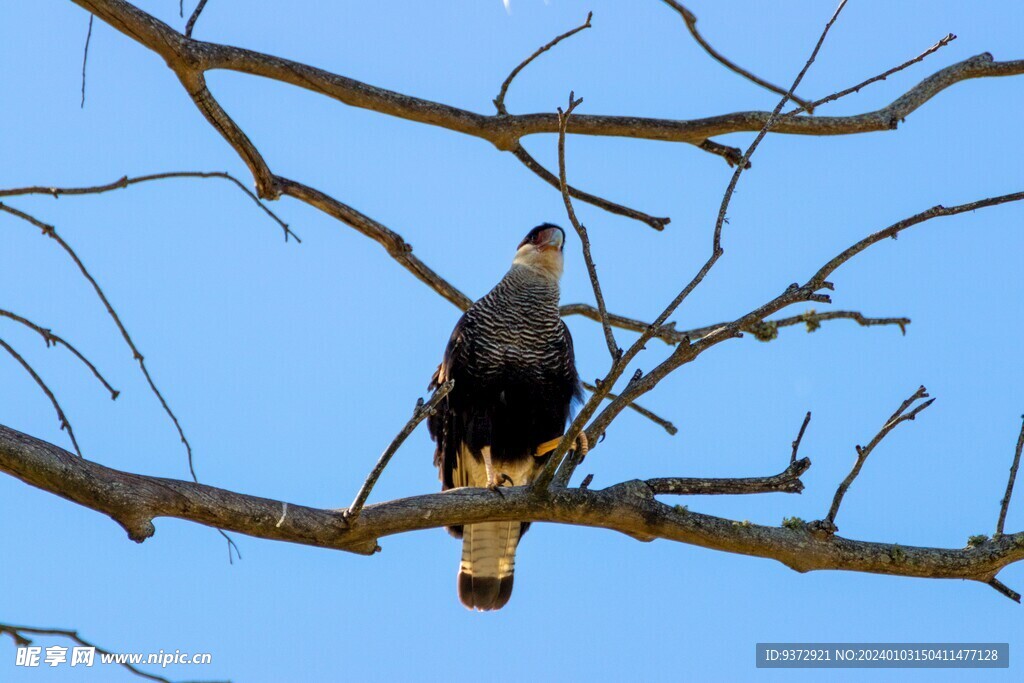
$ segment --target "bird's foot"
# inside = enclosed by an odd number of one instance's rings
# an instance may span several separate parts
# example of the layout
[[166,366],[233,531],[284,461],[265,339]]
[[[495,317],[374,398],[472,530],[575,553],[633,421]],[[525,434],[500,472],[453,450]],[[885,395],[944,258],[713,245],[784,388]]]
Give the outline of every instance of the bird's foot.
[[513,479],[505,473],[497,473],[489,483],[486,488],[493,492],[497,493],[503,497],[505,495],[501,493],[500,488],[505,484],[514,485]]

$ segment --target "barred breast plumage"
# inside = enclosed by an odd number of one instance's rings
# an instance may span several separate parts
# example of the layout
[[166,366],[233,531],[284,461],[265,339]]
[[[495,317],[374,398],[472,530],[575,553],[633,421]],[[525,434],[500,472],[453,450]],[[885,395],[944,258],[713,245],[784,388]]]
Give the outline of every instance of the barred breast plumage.
[[[472,305],[457,323],[431,387],[453,378],[456,384],[428,424],[437,445],[434,457],[444,489],[462,486],[524,485],[530,483],[547,463],[548,451],[538,453],[538,448],[563,434],[572,402],[580,393],[571,336],[559,314],[559,290],[564,234],[560,228],[546,224],[532,230],[521,243],[511,269],[489,293]],[[449,528],[450,533],[463,539],[463,555],[458,582],[460,598],[468,608],[486,610],[502,608],[511,594],[516,547],[528,524],[517,522],[496,522]]]

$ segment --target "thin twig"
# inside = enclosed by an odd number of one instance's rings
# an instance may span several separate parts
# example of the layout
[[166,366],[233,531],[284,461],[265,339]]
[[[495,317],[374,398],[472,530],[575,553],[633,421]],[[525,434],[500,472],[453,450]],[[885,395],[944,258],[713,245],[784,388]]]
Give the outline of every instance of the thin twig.
[[655,495],[735,495],[758,494],[774,492],[799,493],[805,488],[799,477],[810,467],[810,459],[804,458],[797,461],[792,461],[785,471],[775,475],[764,477],[734,478],[682,478],[674,477],[649,479],[644,482]]
[[[13,639],[18,646],[31,646],[32,640],[25,634],[49,636],[61,636],[69,639],[83,647],[92,648],[102,655],[108,655],[115,654],[108,650],[82,638],[76,630],[51,628],[41,628],[0,623],[0,635],[6,633]],[[143,678],[162,683],[173,683],[170,679],[144,672],[131,664],[118,659],[116,662],[135,675]]]
[[124,176],[113,182],[94,186],[78,187],[60,187],[36,186],[8,189],[0,189],[0,197],[36,194],[46,194],[57,198],[63,195],[75,195],[98,194],[142,183],[160,180],[179,178],[192,178],[199,179],[218,178],[228,180],[239,189],[284,230],[285,242],[291,237],[301,244],[301,239],[293,232],[287,224],[237,178],[226,172],[181,171],[142,175],[134,177]]
[[193,479],[199,482],[194,469],[192,448],[184,433],[179,421],[153,380],[145,364],[143,356],[135,344],[116,311],[97,282],[85,266],[75,251],[56,231],[54,226],[43,222],[13,207],[0,203],[0,209],[18,217],[34,225],[42,230],[43,235],[55,241],[72,259],[82,274],[91,285],[117,327],[132,353],[151,389],[172,421],[187,452],[189,470]]
[[796,439],[792,443],[791,463],[795,463],[798,453],[799,448],[806,430],[811,419],[811,412],[808,411],[803,421]]
[[[704,279],[724,252],[721,246],[721,235],[727,209],[737,183],[749,160],[814,61],[830,29],[846,4],[846,0],[842,0],[823,30],[810,56],[790,88],[780,101],[738,163],[723,198],[714,230],[711,255],[695,275],[631,347],[615,362],[600,386],[606,392],[650,339],[660,330],[669,317]],[[533,486],[536,491],[545,490],[554,478],[564,457],[586,423],[596,411],[603,397],[599,391],[582,408],[553,452],[545,468],[535,480]],[[695,357],[697,352],[692,348],[689,340],[683,339],[670,357],[658,366],[655,383],[682,364]],[[601,430],[634,398],[632,390],[640,382],[640,374],[635,374],[620,396],[604,409],[598,419],[606,418]],[[573,458],[559,475],[559,481],[568,482],[579,460]],[[650,374],[643,392],[653,387]],[[595,444],[597,435],[588,433],[588,440]],[[818,301],[823,298],[812,293],[807,298]],[[728,335],[735,336],[740,333],[736,331]]]
[[[13,207],[0,203],[0,210],[16,216],[41,229],[43,235],[56,241],[71,258],[85,278],[92,286],[132,352],[150,388],[171,420],[186,450],[189,470],[193,480],[198,484],[198,480],[194,467],[192,448],[177,417],[156,385],[145,364],[144,357],[138,349],[114,308],[96,281],[73,249],[56,231],[54,226],[43,222]],[[219,528],[218,532],[228,541],[230,562],[232,547],[241,559],[239,548],[228,534]]]
[[193,29],[208,0],[199,0],[197,6],[187,22],[185,30],[185,34],[186,38],[191,38]]
[[883,80],[890,76],[919,62],[956,39],[956,35],[950,33],[932,46],[914,58],[854,86],[830,95],[807,105],[803,105],[785,114],[785,118],[808,111],[812,112],[816,108],[821,105],[832,102],[853,93],[857,93],[863,88],[873,83]]
[[25,318],[7,310],[0,309],[0,316],[13,320],[33,330],[42,336],[47,347],[54,346],[58,344],[62,345],[66,348],[82,362],[102,384],[111,395],[112,401],[118,397],[119,391],[113,388],[101,374],[92,362],[91,362],[71,344],[48,328],[41,327]]
[[1017,603],[1021,603],[1021,594],[1007,586],[994,577],[988,581],[987,584],[1005,596]]
[[1002,535],[1003,533],[1005,520],[1010,502],[1017,473],[1020,463],[1022,451],[1024,448],[1024,424],[1023,422],[1016,446],[1014,458],[1010,470],[1005,494],[1001,502],[1000,510],[996,530],[996,535]]
[[57,414],[59,421],[61,430],[66,430],[77,454],[80,457],[84,457],[80,449],[76,439],[71,425],[54,394],[32,367],[20,354],[2,339],[0,339],[0,344],[28,373],[49,399],[53,406]]
[[81,101],[80,108],[84,109],[86,93],[86,70],[88,54],[93,26],[94,15],[90,13],[88,26],[87,37],[84,45],[81,80]]
[[[767,328],[776,329],[805,323],[808,332],[815,332],[823,321],[842,319],[851,319],[863,327],[897,325],[905,335],[906,327],[912,321],[908,318],[872,318],[855,311],[832,311],[820,313],[810,308],[806,313],[788,317],[755,322],[743,327],[741,331],[750,333],[764,341]],[[675,329],[675,322],[660,325],[652,336],[672,346],[686,340],[696,340],[724,327],[730,323],[725,322],[679,331]],[[641,333],[645,332],[651,327],[651,323],[608,312],[609,323],[615,327]],[[601,321],[600,312],[590,304],[576,303],[563,305],[560,310],[562,316],[579,315],[597,322]]]
[[[679,431],[672,422],[660,417],[656,414],[634,402],[631,402],[628,407],[661,427],[670,435],[674,435]],[[583,387],[590,392],[597,392],[597,387],[592,384],[586,382],[582,382]],[[618,394],[613,392],[609,392],[605,395],[605,399],[612,400],[618,398]]]
[[563,112],[559,106],[558,111],[560,124],[559,128],[558,147],[559,179],[560,189],[567,214],[581,241],[583,255],[598,307],[605,338],[613,363],[622,355],[622,350],[616,343],[609,320],[604,298],[591,252],[591,247],[587,230],[577,219],[568,190],[565,159],[565,137],[566,125],[574,110],[583,100],[574,98],[574,93],[570,92],[568,108]]
[[592,12],[588,12],[587,18],[583,24],[558,36],[537,50],[513,69],[502,84],[499,92],[493,102],[499,114],[506,115],[508,113],[504,103],[505,98],[508,89],[514,79],[522,70],[534,60],[545,52],[551,49],[563,40],[586,29],[591,27]]
[[[661,231],[672,221],[669,217],[655,217],[650,215],[583,191],[568,185],[569,196],[602,209],[610,213],[633,219],[644,223],[656,230]],[[556,189],[560,189],[559,178],[534,159],[521,144],[517,144],[510,152],[525,166],[543,180]]]
[[[685,7],[674,0],[662,0],[679,13],[693,38],[705,51],[710,56],[721,64],[735,73],[760,86],[779,95],[787,94],[785,90],[766,81],[737,65],[717,51],[701,36],[696,27],[697,17]],[[790,93],[787,97],[813,111],[814,106]]]
[[421,422],[433,413],[439,403],[447,396],[454,386],[454,380],[449,380],[437,388],[429,400],[425,404],[422,398],[418,400],[412,416],[403,428],[394,438],[381,455],[375,466],[362,485],[352,503],[344,512],[345,519],[351,522],[358,518],[367,499],[377,481],[393,456],[417,426]]
[[[925,387],[921,386],[894,412],[880,430],[865,447],[856,446],[857,458],[853,468],[837,489],[830,509],[825,519],[815,526],[829,533],[833,533],[837,530],[835,519],[844,496],[852,483],[858,475],[867,458],[873,450],[895,427],[904,422],[914,420],[919,413],[930,406],[936,399],[928,397]],[[929,399],[907,412],[909,408],[917,401],[925,398]]]

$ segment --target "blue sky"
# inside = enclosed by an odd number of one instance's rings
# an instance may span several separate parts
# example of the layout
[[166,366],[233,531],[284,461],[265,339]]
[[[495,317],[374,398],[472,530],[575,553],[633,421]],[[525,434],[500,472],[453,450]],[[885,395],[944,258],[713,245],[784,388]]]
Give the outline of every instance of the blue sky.
[[[820,680],[818,672],[754,670],[758,641],[1009,641],[1013,669],[985,672],[986,681],[1018,678],[1022,608],[980,584],[827,572],[800,575],[775,562],[581,528],[537,525],[520,546],[515,595],[499,614],[469,614],[455,597],[458,544],[438,530],[387,538],[374,558],[239,537],[243,560],[229,566],[224,542],[211,528],[160,518],[154,538],[136,546],[109,518],[0,476],[0,620],[71,628],[112,650],[211,652],[212,666],[168,668],[171,678],[245,681],[475,679]],[[835,273],[834,308],[913,318],[907,333],[833,321],[812,335],[791,327],[768,345],[747,338],[719,346],[662,383],[643,403],[680,426],[674,438],[627,412],[583,467],[598,487],[647,476],[748,476],[781,471],[805,410],[815,413],[801,451],[813,460],[803,495],[678,500],[694,510],[773,525],[786,516],[821,518],[855,453],[920,383],[939,400],[915,422],[900,427],[876,450],[847,496],[837,521],[845,537],[912,545],[962,546],[970,534],[992,533],[1024,407],[1020,269],[1023,205],[1010,205],[930,222],[871,249]],[[105,287],[192,442],[201,481],[242,492],[326,508],[345,506],[425,388],[459,313],[356,232],[292,200],[272,206],[304,240],[284,244],[279,227],[224,181],[172,180],[99,196],[15,199],[9,203],[57,226]],[[774,106],[777,97],[729,73],[698,49],[674,13],[656,1],[629,3],[513,0],[508,14],[500,2],[278,3],[211,0],[194,35],[285,56],[402,92],[486,113],[506,73],[534,49],[594,13],[593,27],[531,65],[514,83],[506,102],[513,113],[555,110],[573,90],[585,100],[579,112],[688,118]],[[1021,190],[1023,78],[960,82],[914,112],[896,132],[844,137],[768,136],[733,199],[721,263],[675,316],[681,329],[729,319],[772,297],[862,236],[922,209]],[[285,85],[230,73],[210,73],[210,88],[279,173],[325,190],[402,234],[424,261],[475,299],[501,278],[523,233],[543,220],[567,224],[559,195],[509,156],[477,139],[360,110]],[[100,22],[93,28],[86,107],[79,109],[81,57],[88,15],[70,2],[7,3],[0,24],[0,186],[95,184],[128,175],[178,170],[226,170],[249,182],[245,167],[193,106],[161,59]],[[20,221],[0,216],[0,306],[55,329],[87,354],[123,393],[114,403],[66,353],[1,320],[0,335],[28,358],[59,395],[87,458],[130,471],[187,479],[184,450],[99,302],[63,254]],[[707,256],[715,214],[731,172],[721,160],[684,144],[569,137],[569,178],[579,187],[674,220],[664,233],[579,203],[611,311],[653,319]],[[942,66],[988,50],[998,59],[1021,58],[1024,5],[850,2],[799,92],[817,98],[902,63],[952,31],[960,38],[921,64],[822,110],[835,115],[878,109]],[[787,85],[800,69],[834,6],[813,1],[711,3],[690,3],[709,42],[766,79]],[[0,360],[0,423],[68,447],[46,399],[17,365]],[[438,489],[430,441],[422,428],[403,447],[373,493],[372,502]],[[13,645],[0,640],[0,679],[18,681],[134,681],[112,669],[15,670]],[[599,324],[570,318],[583,377],[603,376],[608,358]],[[830,671],[828,680],[977,680],[969,671]],[[592,298],[575,239],[569,240],[563,302]],[[555,163],[555,137],[534,136],[524,145],[549,167]],[[140,6],[180,28],[176,1],[140,2]],[[669,348],[655,342],[637,364],[647,371]],[[1003,571],[1003,582],[1024,590],[1024,566]],[[1024,526],[1020,490],[1006,528]],[[719,139],[744,147],[748,134]]]

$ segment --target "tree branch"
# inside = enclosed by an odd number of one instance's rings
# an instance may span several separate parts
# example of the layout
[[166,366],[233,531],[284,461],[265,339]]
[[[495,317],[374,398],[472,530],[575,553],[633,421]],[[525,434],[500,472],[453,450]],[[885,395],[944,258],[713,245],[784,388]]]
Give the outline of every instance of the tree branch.
[[987,583],[1005,566],[1024,559],[1024,533],[1007,534],[974,548],[944,549],[857,541],[835,536],[819,537],[807,530],[764,526],[701,514],[661,503],[644,481],[625,482],[602,490],[557,489],[542,498],[526,487],[504,487],[500,497],[485,489],[464,488],[366,506],[357,521],[347,526],[342,511],[317,509],[289,503],[287,517],[280,516],[284,503],[190,482],[131,474],[80,459],[62,449],[0,425],[0,469],[32,485],[108,515],[126,529],[132,539],[140,542],[154,533],[153,518],[172,517],[269,539],[365,554],[373,554],[381,537],[415,530],[489,521],[538,521],[604,528],[638,536],[656,537],[721,551],[774,559],[799,572],[828,569],[928,578],[961,578]]
[[797,438],[792,443],[791,464],[796,462],[799,449],[804,435],[811,418],[811,412],[808,410],[801,425]]
[[[571,185],[567,186],[570,196],[574,198],[602,209],[610,213],[633,219],[644,223],[656,230],[661,231],[672,221],[667,217],[655,217],[631,208],[610,201],[577,189]],[[530,155],[518,142],[510,152],[539,177],[556,189],[560,189],[559,178],[545,168]]]
[[[213,69],[226,69],[273,79],[307,89],[352,106],[447,129],[486,140],[503,150],[512,150],[521,137],[543,133],[557,133],[557,116],[550,114],[488,116],[374,86],[303,64],[250,50],[189,39],[161,21],[123,0],[72,0],[124,34],[162,56],[176,72],[189,71],[195,73]],[[880,110],[857,115],[837,117],[796,116],[784,118],[771,128],[774,133],[809,135],[841,135],[890,130],[937,93],[961,80],[1024,74],[1024,60],[997,62],[986,52],[935,73]],[[702,144],[707,138],[730,133],[760,131],[771,116],[770,112],[748,111],[690,120],[657,119],[629,116],[579,115],[566,130],[570,134],[626,137]]]
[[59,344],[64,346],[86,366],[111,395],[111,399],[115,400],[120,392],[112,387],[93,364],[71,344],[48,328],[44,328],[18,315],[6,310],[0,309],[0,316],[8,318],[25,326],[41,335],[47,347],[54,346]]
[[217,178],[228,180],[248,197],[284,230],[285,242],[291,237],[301,244],[301,239],[292,231],[289,226],[233,175],[225,172],[208,172],[186,171],[184,172],[168,172],[131,177],[126,175],[115,181],[106,184],[83,187],[62,187],[36,186],[8,189],[0,189],[0,197],[36,194],[46,194],[58,198],[63,195],[74,195],[97,194],[119,189],[142,183],[160,180],[179,178],[196,178],[200,179]]
[[803,105],[785,114],[786,118],[806,111],[812,112],[815,108],[821,105],[835,101],[850,94],[859,92],[863,88],[876,82],[886,80],[890,76],[919,62],[956,39],[954,34],[950,33],[932,46],[914,58],[854,86],[835,93],[819,100],[813,102],[808,105]]
[[[663,2],[680,14],[688,30],[696,42],[704,49],[707,54],[731,71],[764,88],[779,95],[785,95],[787,91],[762,79],[740,67],[715,50],[703,37],[696,28],[697,18],[690,10],[674,0],[663,0]],[[813,113],[814,105],[791,94],[790,98]]]
[[392,457],[422,420],[433,414],[437,406],[450,392],[454,385],[454,380],[449,380],[437,388],[429,400],[425,405],[422,398],[418,400],[412,417],[395,437],[382,454],[374,468],[363,483],[354,500],[344,514],[345,518],[350,522],[358,518],[371,491]]
[[513,69],[502,84],[499,92],[493,102],[499,115],[508,115],[504,102],[509,87],[516,76],[528,65],[539,56],[551,49],[563,40],[591,27],[592,12],[588,12],[587,18],[583,24],[560,35],[538,49]]
[[[1017,473],[1020,463],[1022,451],[1024,448],[1024,424],[1023,422],[1016,446],[1014,458],[1010,470],[1005,494],[1001,501],[999,517],[997,522],[996,533],[997,536],[1003,534],[1005,520],[1012,494]],[[1016,601],[1020,602],[1019,595]]]
[[0,211],[4,211],[21,219],[41,229],[44,236],[53,240],[68,254],[79,270],[92,287],[120,332],[138,364],[150,388],[173,423],[187,452],[189,470],[194,480],[198,481],[194,468],[192,448],[177,417],[155,384],[145,364],[144,358],[125,327],[116,311],[95,279],[73,249],[57,232],[54,226],[43,222],[13,207],[0,203]]
[[61,430],[66,430],[77,454],[80,458],[84,457],[78,444],[71,425],[54,394],[30,364],[14,349],[6,342],[0,338],[0,346],[23,367],[48,398],[53,406],[57,414]]
[[[629,408],[650,420],[664,429],[669,435],[674,435],[679,431],[673,423],[661,417],[649,410],[635,403],[630,403]],[[596,386],[587,382],[581,382],[584,388],[591,392],[599,391]],[[619,397],[613,392],[607,392],[605,396],[605,400],[613,400]]]
[[844,496],[850,486],[858,475],[867,458],[877,445],[897,426],[903,422],[914,420],[919,413],[930,406],[935,399],[931,398],[907,412],[910,407],[917,401],[928,397],[925,387],[921,386],[917,391],[904,401],[866,447],[856,446],[857,458],[853,468],[837,489],[830,509],[825,519],[819,522],[812,523],[815,529],[820,529],[828,533],[834,533],[838,528],[835,524],[835,519]]
[[568,106],[564,113],[560,107],[558,111],[560,124],[558,142],[559,184],[564,204],[570,221],[580,238],[584,260],[598,307],[607,346],[613,362],[619,359],[622,353],[616,342],[609,322],[607,309],[594,262],[592,256],[588,232],[576,217],[568,191],[566,176],[565,149],[565,128],[575,108],[582,102],[582,98],[574,100],[574,94],[570,92]]
[[649,479],[645,482],[655,495],[669,494],[678,495],[736,495],[768,493],[772,492],[799,493],[805,488],[799,477],[809,468],[811,463],[809,459],[805,458],[792,461],[785,471],[776,475],[765,477],[737,478],[712,478],[708,479],[680,478],[676,477]]
[[187,38],[191,38],[195,24],[206,5],[208,0],[200,0],[186,24],[185,35]]

